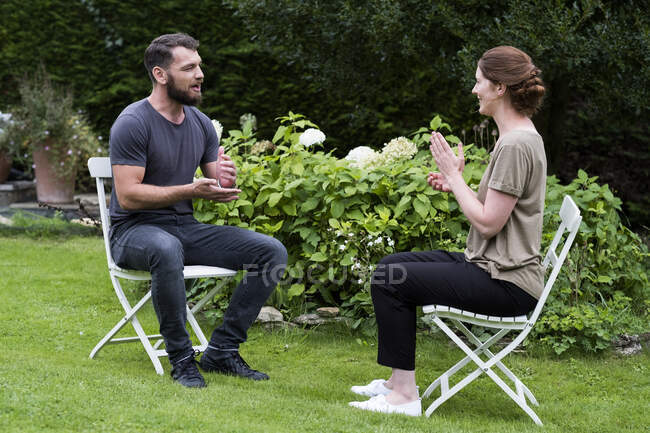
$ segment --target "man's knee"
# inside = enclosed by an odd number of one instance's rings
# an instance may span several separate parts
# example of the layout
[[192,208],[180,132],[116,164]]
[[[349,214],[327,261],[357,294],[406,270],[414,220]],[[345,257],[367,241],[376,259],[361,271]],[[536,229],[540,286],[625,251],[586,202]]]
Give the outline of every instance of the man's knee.
[[264,256],[266,264],[274,266],[286,266],[288,259],[288,255],[287,251],[285,247],[280,241],[276,239],[268,236],[264,243]]
[[169,270],[183,270],[184,254],[181,242],[174,236],[167,234],[160,234],[156,233],[149,241],[149,244],[146,246],[149,262],[151,268],[162,267]]

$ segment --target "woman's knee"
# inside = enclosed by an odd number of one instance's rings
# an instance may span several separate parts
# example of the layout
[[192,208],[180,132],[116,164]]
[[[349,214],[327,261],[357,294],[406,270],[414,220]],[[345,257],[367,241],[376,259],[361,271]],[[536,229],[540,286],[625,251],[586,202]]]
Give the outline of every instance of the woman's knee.
[[378,263],[378,268],[380,265],[384,267],[391,264],[396,263],[398,263],[402,261],[400,255],[401,257],[402,253],[395,253],[383,257]]

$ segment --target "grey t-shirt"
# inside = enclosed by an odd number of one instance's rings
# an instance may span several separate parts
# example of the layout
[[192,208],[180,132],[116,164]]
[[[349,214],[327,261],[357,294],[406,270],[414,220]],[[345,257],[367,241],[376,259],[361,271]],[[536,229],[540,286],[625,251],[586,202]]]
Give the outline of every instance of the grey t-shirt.
[[[109,147],[111,165],[131,165],[145,168],[144,184],[163,186],[181,185],[191,183],[199,165],[217,160],[219,142],[214,128],[209,118],[194,107],[183,106],[185,118],[181,124],[175,124],[169,121],[154,109],[146,98],[127,106],[118,117],[111,128]],[[110,205],[110,215],[113,228],[129,220],[135,220],[144,216],[154,214],[191,214],[193,209],[191,200],[183,200],[165,208],[131,211],[121,209],[113,189]]]
[[516,205],[502,230],[490,239],[485,240],[475,228],[471,227],[467,240],[465,253],[466,259],[490,273],[492,278],[511,282],[538,299],[543,289],[543,270],[541,266],[540,248],[544,209],[547,165],[542,137],[535,132],[526,130],[513,130],[499,138],[486,170],[480,182],[477,196],[480,202],[484,203],[488,188],[518,197]]

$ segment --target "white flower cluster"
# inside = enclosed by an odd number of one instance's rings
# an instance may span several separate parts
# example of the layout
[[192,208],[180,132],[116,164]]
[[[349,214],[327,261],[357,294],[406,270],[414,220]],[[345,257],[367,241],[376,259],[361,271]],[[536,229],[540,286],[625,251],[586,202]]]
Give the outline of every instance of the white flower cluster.
[[351,150],[345,158],[346,160],[350,161],[350,165],[363,169],[369,166],[373,165],[379,156],[379,153],[378,153],[369,147],[365,146],[360,146]]
[[268,151],[273,151],[275,148],[275,146],[271,141],[267,140],[261,140],[263,141],[259,141],[255,142],[250,151],[251,154],[260,154],[264,153]]
[[413,142],[402,136],[392,139],[389,143],[385,144],[383,149],[377,162],[377,165],[387,165],[400,159],[413,157],[417,152],[417,147]]
[[325,134],[321,131],[317,129],[313,128],[309,128],[302,133],[299,138],[299,143],[306,147],[309,147],[315,144],[319,144],[323,142],[326,138]]
[[13,123],[12,119],[12,115],[9,113],[4,113],[0,112],[0,135],[4,134],[4,129],[9,126]]
[[257,121],[256,116],[251,113],[246,113],[241,116],[239,120],[242,130],[244,129],[246,124],[250,124],[253,131],[257,130]]
[[216,119],[212,119],[211,121],[213,126],[214,127],[217,134],[219,140],[221,140],[222,133],[223,131],[223,127],[221,123],[217,120]]
[[380,154],[367,146],[360,146],[353,149],[349,152],[345,159],[350,161],[350,165],[364,169],[371,169],[382,166],[388,165],[400,159],[409,158],[413,157],[417,152],[417,147],[413,142],[402,136],[392,139],[389,143],[385,144]]

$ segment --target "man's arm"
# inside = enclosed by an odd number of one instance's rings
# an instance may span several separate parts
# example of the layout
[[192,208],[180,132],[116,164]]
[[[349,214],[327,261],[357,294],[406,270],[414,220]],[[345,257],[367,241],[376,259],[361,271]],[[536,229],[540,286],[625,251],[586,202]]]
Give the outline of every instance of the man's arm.
[[154,209],[166,207],[182,200],[202,198],[220,202],[228,202],[238,198],[237,194],[241,190],[234,188],[220,188],[214,178],[199,179],[190,184],[170,186],[156,186],[142,183],[145,172],[145,167],[125,165],[113,165],[113,177],[116,194],[120,206],[126,210]]

